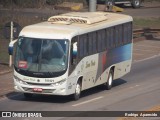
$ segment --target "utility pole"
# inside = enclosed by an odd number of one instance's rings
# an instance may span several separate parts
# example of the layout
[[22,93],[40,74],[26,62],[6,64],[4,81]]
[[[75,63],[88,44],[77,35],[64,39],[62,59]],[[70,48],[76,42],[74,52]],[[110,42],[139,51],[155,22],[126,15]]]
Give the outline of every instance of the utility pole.
[[[13,40],[13,26],[14,28],[13,19],[13,0],[11,0],[11,26],[10,24],[11,28],[10,32],[11,30],[10,35],[10,42],[14,41]],[[12,65],[12,55],[10,55],[9,58],[9,67],[13,66]]]
[[89,12],[96,12],[97,0],[89,0]]

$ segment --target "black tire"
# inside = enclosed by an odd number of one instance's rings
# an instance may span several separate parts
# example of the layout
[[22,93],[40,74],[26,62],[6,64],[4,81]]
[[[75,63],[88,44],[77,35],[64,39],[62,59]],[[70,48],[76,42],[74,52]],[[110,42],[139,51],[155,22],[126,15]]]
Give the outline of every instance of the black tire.
[[112,88],[113,78],[113,70],[110,70],[107,80],[107,81],[104,85],[106,90],[110,90]]
[[114,0],[106,0],[105,3],[106,5],[111,6],[115,5]]
[[29,93],[24,93],[24,97],[28,99],[32,98],[33,94]]
[[73,98],[75,101],[79,99],[81,94],[81,82],[79,80],[76,85],[75,93],[73,94]]
[[105,3],[106,1],[107,11],[112,11],[114,4],[114,0],[106,0]]
[[133,8],[140,8],[141,4],[141,0],[132,0],[132,4],[131,2]]

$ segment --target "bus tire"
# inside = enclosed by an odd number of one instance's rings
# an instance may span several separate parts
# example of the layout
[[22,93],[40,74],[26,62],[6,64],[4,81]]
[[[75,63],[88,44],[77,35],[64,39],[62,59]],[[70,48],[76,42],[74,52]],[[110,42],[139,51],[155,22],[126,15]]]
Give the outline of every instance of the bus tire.
[[105,3],[107,6],[111,6],[115,5],[114,0],[106,0],[106,3]]
[[79,80],[76,85],[75,92],[73,95],[73,98],[75,101],[79,99],[81,94],[81,84],[80,80]]
[[132,0],[132,4],[131,2],[133,8],[139,8],[141,4],[141,0]]
[[31,98],[32,98],[33,94],[29,93],[24,93],[24,97],[28,99]]
[[113,78],[113,70],[110,70],[107,81],[105,84],[105,88],[106,90],[110,90],[112,88]]

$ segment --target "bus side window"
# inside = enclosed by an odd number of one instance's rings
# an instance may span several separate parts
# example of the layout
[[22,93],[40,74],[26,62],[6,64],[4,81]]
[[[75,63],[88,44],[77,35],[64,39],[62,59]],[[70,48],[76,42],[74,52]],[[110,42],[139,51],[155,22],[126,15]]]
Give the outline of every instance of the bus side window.
[[110,47],[113,48],[115,44],[115,42],[114,29],[116,28],[112,27],[111,26],[110,33]]
[[71,65],[76,65],[77,63],[77,59],[78,49],[77,45],[78,43],[77,40],[78,42],[78,37],[74,37],[71,42]]
[[84,43],[83,41],[84,49],[84,55],[85,57],[88,53],[88,38],[87,40],[88,37],[86,33],[84,36],[83,34],[83,39]]
[[109,49],[110,47],[110,28],[107,28],[106,31],[106,48]]
[[93,42],[92,37],[92,33],[89,33],[88,36],[88,45],[89,49],[88,47],[88,52],[90,55],[94,52],[92,50],[93,48]]
[[78,57],[81,58],[83,57],[84,53],[84,49],[83,40],[83,36],[81,36],[83,35],[79,36],[79,42],[78,51],[79,49]]
[[120,25],[119,28],[119,35],[120,43],[119,41],[120,45],[123,45],[123,32],[122,25]]
[[132,42],[132,23],[128,23],[128,32],[129,30],[128,35],[128,41],[129,43]]
[[116,30],[114,32],[115,36],[114,43],[116,47],[118,46],[119,38],[119,29],[118,31],[119,27],[120,26],[116,26],[114,30]]
[[127,24],[124,24],[123,27],[123,34],[124,38],[123,39],[125,45],[128,41],[128,31]]
[[92,33],[93,43],[93,53],[96,53],[97,51],[97,36],[96,32],[94,32]]
[[79,36],[79,56],[78,54],[79,58],[81,58],[87,55],[88,53],[87,44],[88,46],[87,39],[87,34],[86,34]]
[[105,30],[100,30],[97,32],[98,38],[97,37],[98,43],[98,51],[100,52],[104,50],[105,48]]
[[105,50],[106,48],[106,30],[104,28],[102,31],[102,50]]
[[89,42],[89,54],[93,54],[97,52],[97,36],[96,32],[91,32],[91,34],[90,32],[88,36]]
[[123,34],[122,33],[122,25],[118,25],[118,29],[117,27],[118,31],[118,46],[122,45],[122,41],[123,43],[122,38]]

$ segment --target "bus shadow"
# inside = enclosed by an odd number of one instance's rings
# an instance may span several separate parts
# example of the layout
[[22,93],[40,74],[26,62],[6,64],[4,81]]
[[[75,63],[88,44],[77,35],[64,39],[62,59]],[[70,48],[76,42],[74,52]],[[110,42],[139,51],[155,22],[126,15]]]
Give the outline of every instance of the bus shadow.
[[71,97],[66,96],[62,96],[50,95],[46,95],[36,94],[34,95],[30,98],[25,98],[23,94],[21,93],[16,93],[16,95],[12,95],[9,93],[10,94],[6,94],[6,97],[11,100],[24,102],[28,101],[26,102],[38,102],[42,103],[40,102],[51,103],[66,103],[71,101],[72,100]]
[[[21,101],[24,102],[22,101],[33,102],[39,102],[54,103],[68,103],[73,101],[72,97],[70,96],[57,96],[53,95],[55,96],[51,95],[34,95],[30,98],[25,98],[23,94],[21,93],[12,92],[14,93],[12,96],[12,93],[6,94],[6,97],[11,100],[17,101]],[[97,86],[93,88],[83,91],[81,95],[81,98],[88,97],[95,94],[100,93],[105,91],[105,89],[103,85],[99,85],[101,86]],[[128,82],[122,79],[117,79],[119,80],[114,80],[113,83],[113,89],[126,83]]]
[[[103,86],[105,85],[99,85],[101,86],[97,86],[93,88],[86,90],[83,92],[82,93],[82,97],[81,95],[82,99],[84,97],[90,96],[94,94],[106,91],[105,87]],[[122,79],[118,79],[113,81],[112,89],[113,89],[126,83],[127,83],[127,81]]]
[[113,83],[113,87],[119,86],[123,84],[127,83],[127,81],[123,79],[116,79],[118,80],[114,80]]

